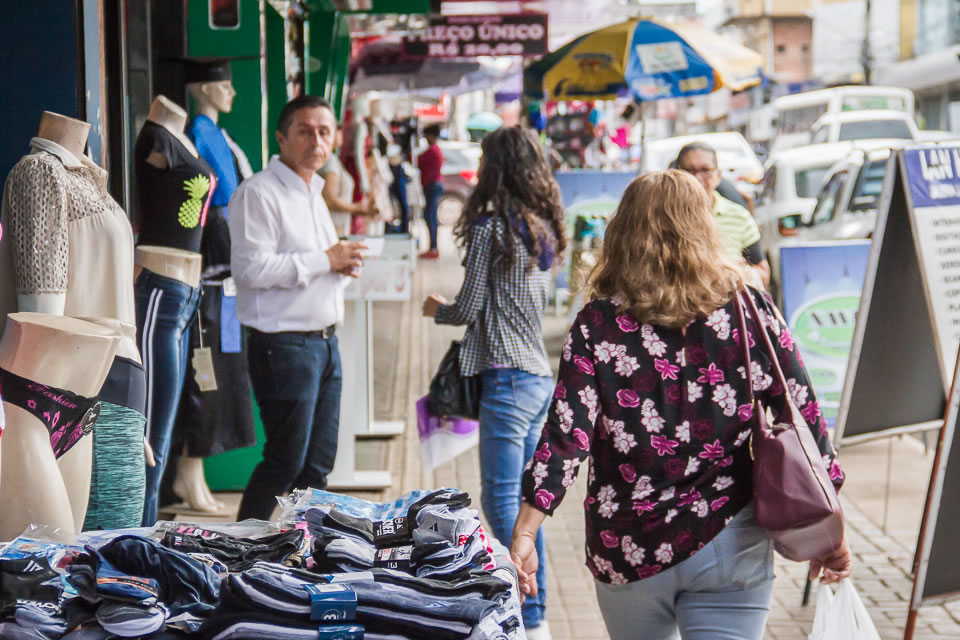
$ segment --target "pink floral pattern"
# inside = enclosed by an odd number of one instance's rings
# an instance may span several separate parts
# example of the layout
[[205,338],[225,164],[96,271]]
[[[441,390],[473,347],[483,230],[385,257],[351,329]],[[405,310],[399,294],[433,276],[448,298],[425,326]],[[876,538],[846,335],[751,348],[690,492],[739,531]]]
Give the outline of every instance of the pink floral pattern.
[[[693,320],[684,331],[642,323],[607,300],[596,300],[583,307],[563,348],[556,394],[537,449],[523,476],[524,500],[551,514],[574,483],[579,464],[589,459],[588,496],[586,502],[588,567],[598,581],[617,584],[650,577],[685,560],[709,542],[752,497],[752,474],[748,442],[754,415],[732,302],[706,317]],[[761,326],[747,320],[754,360],[750,370],[754,394],[779,420],[789,397],[808,422],[836,486],[845,477],[827,437],[825,422],[796,345],[774,306],[763,294],[753,294],[761,313]],[[788,381],[787,389],[775,383],[772,364],[764,351],[756,347],[762,330],[768,331]]]

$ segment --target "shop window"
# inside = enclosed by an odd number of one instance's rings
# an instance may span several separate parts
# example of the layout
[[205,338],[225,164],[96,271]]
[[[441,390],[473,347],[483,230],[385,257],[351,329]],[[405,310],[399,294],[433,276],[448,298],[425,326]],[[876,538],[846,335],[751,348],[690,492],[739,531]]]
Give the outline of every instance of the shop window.
[[240,25],[240,10],[239,6],[240,0],[210,0],[209,13],[210,11],[210,26],[214,29],[237,29]]

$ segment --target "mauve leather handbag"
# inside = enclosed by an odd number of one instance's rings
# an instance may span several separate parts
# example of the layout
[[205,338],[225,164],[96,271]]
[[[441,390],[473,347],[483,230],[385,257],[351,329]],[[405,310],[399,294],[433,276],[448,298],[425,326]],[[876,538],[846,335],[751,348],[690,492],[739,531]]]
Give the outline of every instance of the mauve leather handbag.
[[[789,388],[770,338],[750,291],[739,293],[737,308],[740,342],[744,351],[753,415],[752,434],[750,442],[753,465],[753,489],[756,524],[768,530],[779,555],[794,561],[806,561],[824,556],[838,549],[843,541],[843,517],[837,494],[810,428],[790,397]],[[743,309],[744,299],[772,363],[777,380],[784,390],[786,409],[779,421],[768,420],[767,410],[754,393],[749,341]]]

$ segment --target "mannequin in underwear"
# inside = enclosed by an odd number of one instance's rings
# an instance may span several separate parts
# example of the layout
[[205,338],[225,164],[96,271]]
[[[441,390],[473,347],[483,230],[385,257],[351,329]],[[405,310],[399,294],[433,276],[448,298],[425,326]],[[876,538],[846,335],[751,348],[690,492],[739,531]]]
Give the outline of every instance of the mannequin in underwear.
[[[0,539],[9,540],[20,534],[29,523],[43,524],[59,529],[68,539],[80,531],[86,510],[91,458],[91,439],[75,435],[95,428],[96,397],[109,371],[121,337],[113,330],[72,318],[34,313],[18,313],[8,316],[3,337],[0,341],[0,373],[3,377],[6,424],[0,471]],[[60,406],[62,413],[56,424],[40,418],[31,403],[49,410]],[[54,447],[61,456],[56,458]]]
[[[143,395],[146,384],[135,340],[133,285],[133,234],[127,216],[106,190],[107,173],[83,155],[89,124],[51,112],[43,112],[36,137],[31,140],[31,153],[23,157],[9,174],[4,188],[3,215],[11,232],[4,244],[10,266],[2,276],[14,280],[18,309],[59,316],[92,317],[120,332],[119,357],[112,365],[105,386],[114,392],[101,400],[100,428],[92,437],[80,443],[77,452],[92,450],[92,475],[88,472],[82,481],[71,483],[71,490],[90,494],[90,507],[86,513],[73,509],[88,528],[136,526],[144,491]],[[93,281],[99,285],[92,289],[85,285]],[[104,474],[111,476],[111,481],[101,482]],[[105,446],[113,455],[104,455]]]
[[[355,98],[351,104],[350,119],[349,124],[345,130],[343,150],[343,162],[344,166],[354,180],[354,188],[353,201],[357,203],[370,201],[372,197],[372,186],[370,173],[367,164],[367,158],[371,150],[372,144],[368,122],[370,115],[370,104],[366,97],[360,96]],[[363,215],[353,214],[351,226],[351,234],[364,234],[366,227],[366,219]]]
[[197,313],[200,291],[202,260],[199,252],[211,194],[216,187],[216,177],[212,169],[199,155],[184,131],[186,112],[164,96],[158,96],[153,103],[146,122],[138,135],[134,153],[139,206],[140,234],[136,254],[135,286],[138,339],[147,375],[147,433],[157,465],[147,470],[146,495],[142,526],[152,526],[156,521],[160,483],[170,451],[171,436],[185,377],[191,369],[187,328]]
[[242,330],[236,316],[235,286],[230,275],[230,242],[226,205],[244,175],[244,167],[249,165],[243,153],[217,123],[221,112],[229,113],[236,93],[232,83],[230,60],[225,58],[187,58],[184,62],[187,87],[193,99],[195,116],[185,130],[201,157],[217,172],[217,184],[212,196],[200,249],[203,261],[202,291],[199,316],[190,325],[190,349],[200,347],[200,327],[203,331],[203,344],[210,347],[218,388],[214,391],[202,391],[188,374],[181,396],[171,449],[184,454],[165,475],[161,496],[161,505],[178,497],[193,511],[212,512],[223,509],[223,504],[213,498],[203,476],[203,458],[255,444],[251,388]]

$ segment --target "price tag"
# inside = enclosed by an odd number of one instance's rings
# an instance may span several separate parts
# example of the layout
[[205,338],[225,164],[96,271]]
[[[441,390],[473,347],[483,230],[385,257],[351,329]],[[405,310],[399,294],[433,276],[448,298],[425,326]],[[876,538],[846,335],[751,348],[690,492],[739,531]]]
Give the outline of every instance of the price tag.
[[195,379],[201,392],[216,391],[218,387],[216,381],[212,356],[212,350],[208,347],[203,347],[194,349],[192,363],[195,373]]

